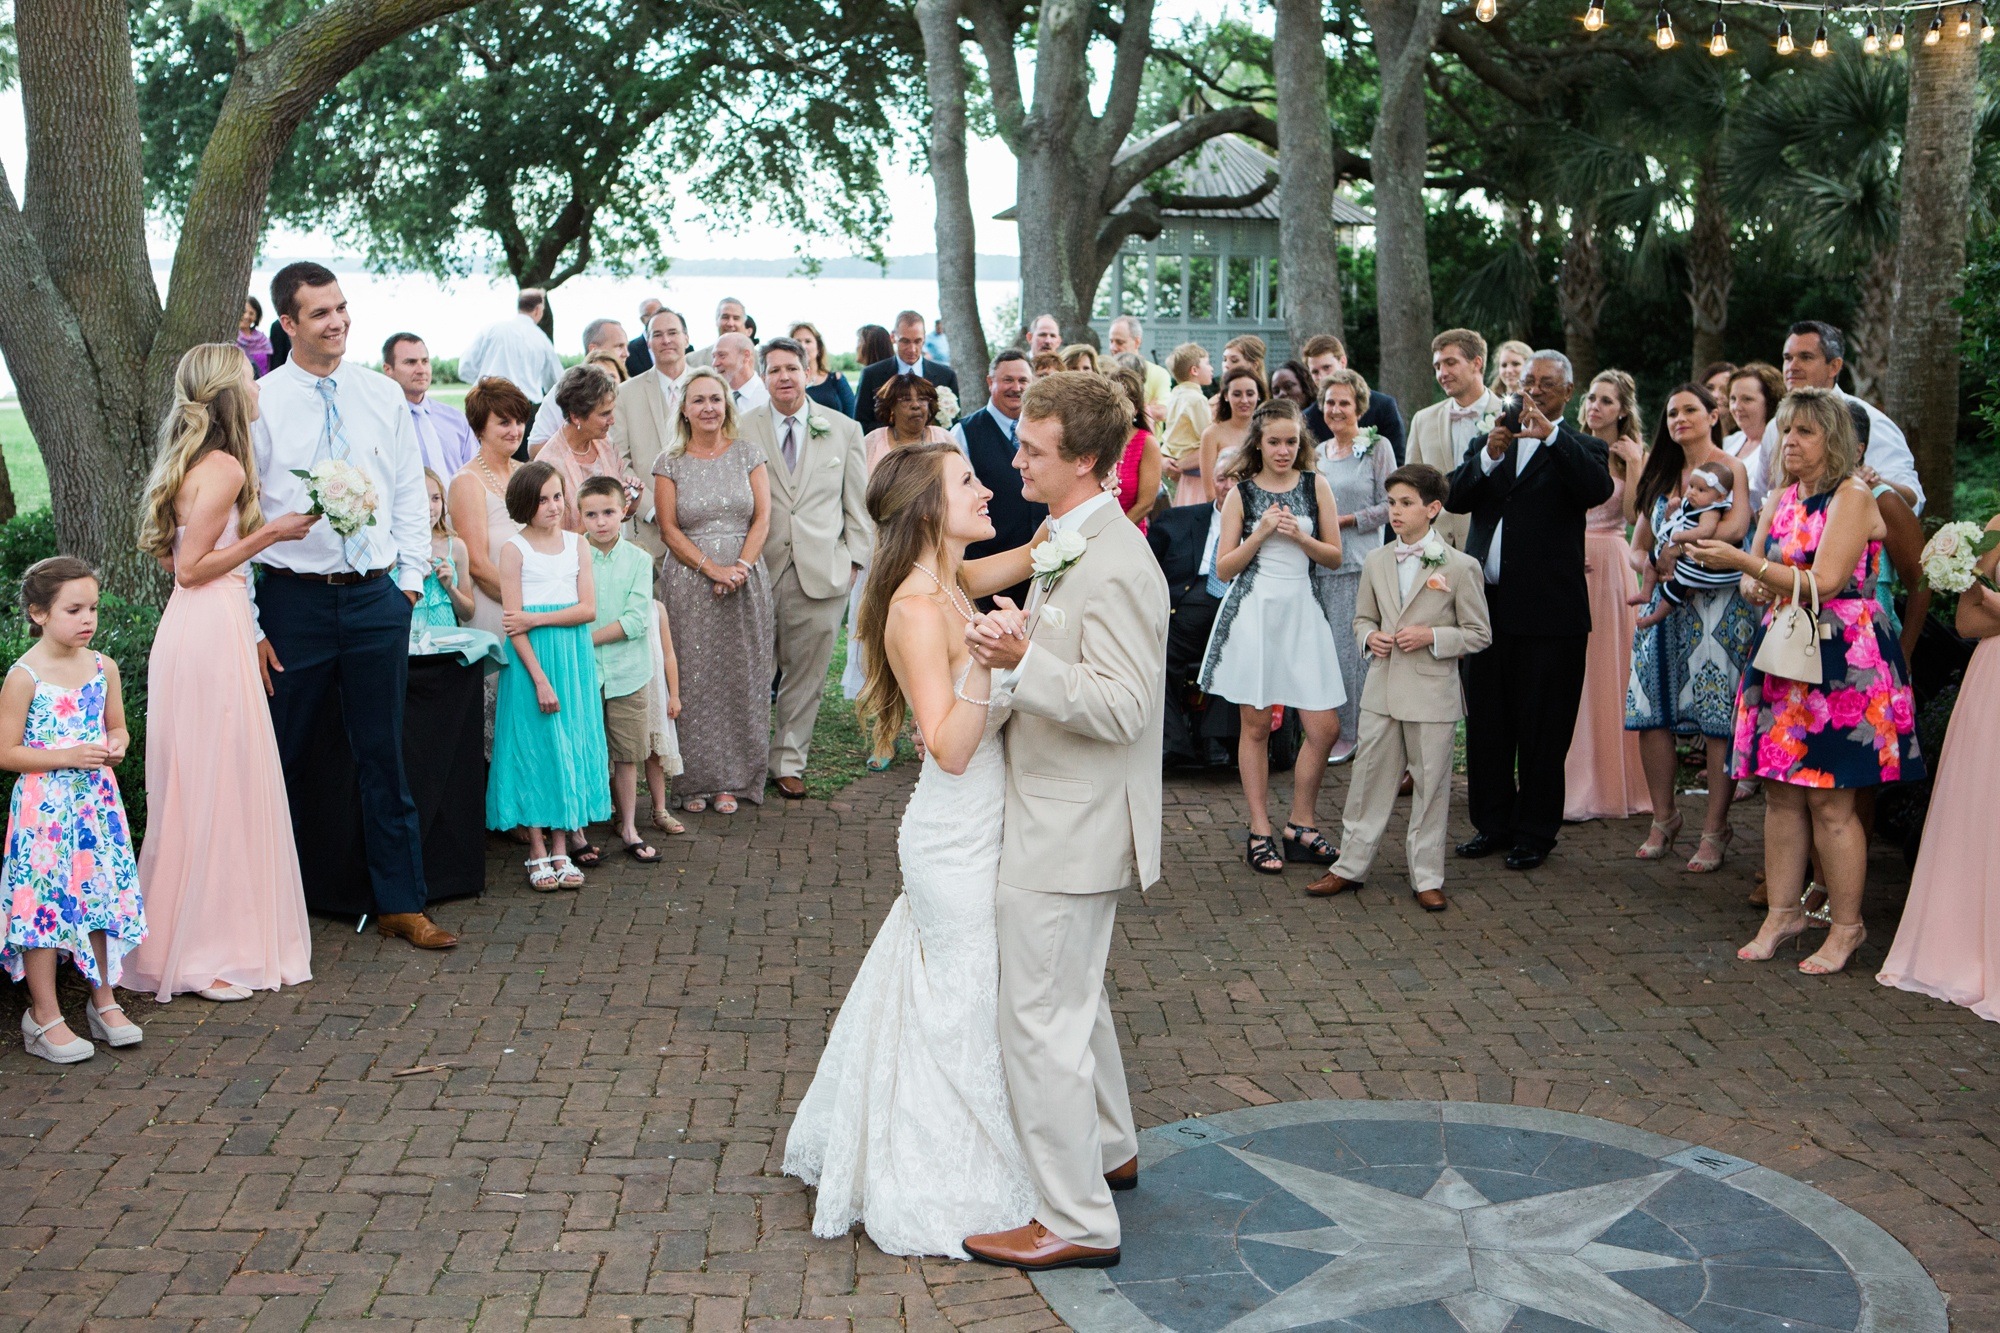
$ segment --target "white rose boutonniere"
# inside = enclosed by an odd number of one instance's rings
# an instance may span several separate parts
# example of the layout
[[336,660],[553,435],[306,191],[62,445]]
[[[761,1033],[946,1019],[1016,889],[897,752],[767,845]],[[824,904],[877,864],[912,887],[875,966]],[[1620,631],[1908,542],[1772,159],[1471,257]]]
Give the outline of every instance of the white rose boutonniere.
[[1080,559],[1087,549],[1085,539],[1076,531],[1060,531],[1031,549],[1030,554],[1034,580],[1046,595]]
[[807,429],[809,436],[816,438],[828,434],[831,429],[830,423],[824,415],[818,414],[810,414],[807,418]]
[[1352,447],[1351,457],[1358,460],[1366,458],[1381,438],[1379,430],[1374,427],[1364,427],[1359,430]]
[[1497,424],[1499,413],[1489,410],[1479,416],[1475,423],[1474,434],[1483,436],[1489,434]]
[[959,402],[954,391],[948,387],[938,386],[936,390],[938,407],[935,416],[936,424],[942,427],[949,428],[956,420],[959,414]]
[[1433,590],[1444,592],[1449,590],[1448,580],[1443,570],[1448,560],[1448,549],[1434,532],[1428,535],[1418,554],[1419,565],[1428,573],[1424,585]]

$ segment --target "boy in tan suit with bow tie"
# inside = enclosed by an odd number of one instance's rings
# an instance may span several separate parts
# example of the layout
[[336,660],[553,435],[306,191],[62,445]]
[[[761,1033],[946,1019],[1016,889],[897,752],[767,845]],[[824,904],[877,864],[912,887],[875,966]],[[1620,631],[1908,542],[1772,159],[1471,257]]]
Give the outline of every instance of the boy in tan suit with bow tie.
[[1407,769],[1414,782],[1407,840],[1410,879],[1419,904],[1429,911],[1444,911],[1443,872],[1454,730],[1464,711],[1457,659],[1488,647],[1491,633],[1482,572],[1476,560],[1449,546],[1431,529],[1450,491],[1445,474],[1427,464],[1400,467],[1386,479],[1390,525],[1398,539],[1371,552],[1364,563],[1353,628],[1370,665],[1361,697],[1359,736],[1344,815],[1340,857],[1328,874],[1306,887],[1308,895],[1326,896],[1361,887],[1391,815],[1402,775]]

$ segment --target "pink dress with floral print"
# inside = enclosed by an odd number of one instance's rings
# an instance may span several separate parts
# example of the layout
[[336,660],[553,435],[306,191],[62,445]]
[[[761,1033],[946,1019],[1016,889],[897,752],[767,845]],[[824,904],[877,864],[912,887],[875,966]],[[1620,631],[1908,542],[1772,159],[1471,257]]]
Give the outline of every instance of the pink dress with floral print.
[[[1914,700],[1900,646],[1883,623],[1874,592],[1882,554],[1881,542],[1869,542],[1847,588],[1821,604],[1821,625],[1832,624],[1834,632],[1821,643],[1823,682],[1812,684],[1767,675],[1753,665],[1747,669],[1737,699],[1731,773],[1736,778],[1756,777],[1816,788],[1857,788],[1922,778],[1925,771],[1916,736]],[[1775,564],[1809,568],[1819,545],[1833,492],[1802,497],[1796,482],[1779,495],[1764,553]],[[1752,660],[1768,627],[1774,606],[1752,646]]]
[[[143,940],[146,930],[143,904],[127,819],[110,768],[69,768],[21,775],[13,788],[3,879],[9,919],[0,958],[10,978],[22,980],[25,952],[43,947],[65,950],[92,985],[115,985],[121,980],[123,955]],[[31,749],[58,749],[103,742],[107,679],[98,656],[96,675],[82,686],[67,690],[37,678],[25,721],[23,744]],[[100,976],[89,937],[100,930],[105,936],[106,967]]]

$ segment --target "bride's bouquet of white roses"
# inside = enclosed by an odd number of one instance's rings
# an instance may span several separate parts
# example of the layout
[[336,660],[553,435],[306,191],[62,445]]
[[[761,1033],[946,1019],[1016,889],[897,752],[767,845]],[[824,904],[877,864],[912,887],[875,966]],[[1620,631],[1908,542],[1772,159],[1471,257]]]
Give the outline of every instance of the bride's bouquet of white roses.
[[956,394],[950,387],[939,385],[935,390],[937,397],[936,424],[943,428],[949,428],[956,420],[959,414],[960,405]]
[[308,495],[312,503],[309,514],[326,516],[335,532],[344,540],[375,524],[380,500],[373,481],[346,461],[329,459],[316,464],[310,469],[293,469],[294,474],[305,481]]
[[1943,524],[1923,548],[1920,564],[1924,580],[1935,592],[1962,593],[1979,581],[1994,587],[1993,581],[1977,573],[1978,561],[2000,544],[2000,532],[1987,532],[1976,522],[1959,521]]

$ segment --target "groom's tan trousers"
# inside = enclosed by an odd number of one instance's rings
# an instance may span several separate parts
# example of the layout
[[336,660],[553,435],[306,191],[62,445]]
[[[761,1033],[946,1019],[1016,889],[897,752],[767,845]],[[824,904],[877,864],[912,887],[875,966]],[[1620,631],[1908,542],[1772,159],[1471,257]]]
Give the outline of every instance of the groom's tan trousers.
[[1120,1245],[1119,1219],[1103,1174],[1137,1155],[1137,1142],[1117,1038],[1103,980],[1116,911],[1118,891],[1090,894],[1028,891],[1001,884],[995,896],[1000,958],[999,1032],[1015,1127],[1041,1200],[1036,1219],[1061,1239],[1088,1247],[1111,1248]]

